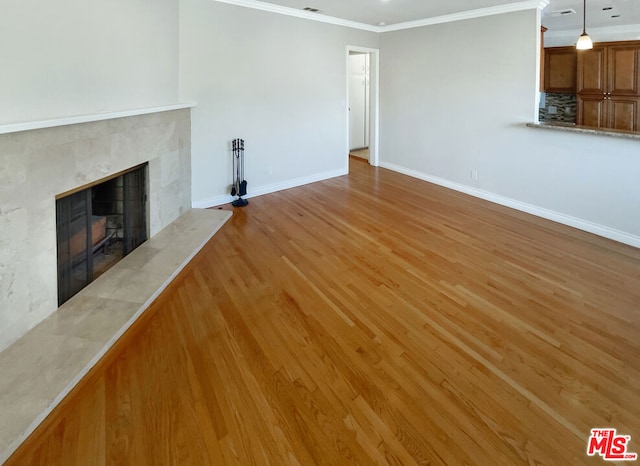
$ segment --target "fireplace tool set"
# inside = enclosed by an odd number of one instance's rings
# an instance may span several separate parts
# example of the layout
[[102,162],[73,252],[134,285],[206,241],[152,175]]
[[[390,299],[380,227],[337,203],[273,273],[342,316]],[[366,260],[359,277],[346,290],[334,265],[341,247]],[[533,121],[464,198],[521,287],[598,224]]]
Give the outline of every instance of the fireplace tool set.
[[247,182],[244,178],[244,139],[235,139],[232,141],[233,157],[233,166],[232,168],[234,179],[231,190],[231,195],[239,198],[232,202],[233,207],[243,207],[248,204],[248,200],[241,198],[247,194]]

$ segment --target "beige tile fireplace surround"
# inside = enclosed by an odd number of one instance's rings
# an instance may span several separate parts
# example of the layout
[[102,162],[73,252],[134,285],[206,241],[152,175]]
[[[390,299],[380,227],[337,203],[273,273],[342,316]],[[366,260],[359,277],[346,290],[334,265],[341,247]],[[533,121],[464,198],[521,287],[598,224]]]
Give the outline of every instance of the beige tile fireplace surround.
[[[230,217],[231,212],[191,209],[190,110],[184,106],[94,121],[76,122],[72,119],[58,125],[29,125],[0,132],[0,414],[0,465],[24,439],[145,309],[175,275]],[[55,196],[111,175],[148,161],[148,231],[150,239],[61,307],[57,307],[57,273]]]
[[180,109],[139,115],[0,134],[0,352],[57,308],[57,272],[55,196],[148,161],[148,174],[149,238],[191,207],[190,128],[190,109]]

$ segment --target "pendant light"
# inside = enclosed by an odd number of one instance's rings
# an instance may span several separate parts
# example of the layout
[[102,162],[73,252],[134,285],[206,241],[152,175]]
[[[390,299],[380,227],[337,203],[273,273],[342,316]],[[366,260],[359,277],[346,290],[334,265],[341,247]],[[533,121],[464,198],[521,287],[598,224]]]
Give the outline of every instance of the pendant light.
[[576,49],[581,50],[588,50],[593,49],[593,44],[592,40],[586,32],[586,0],[583,0],[584,5],[583,12],[583,32],[579,38],[576,44]]

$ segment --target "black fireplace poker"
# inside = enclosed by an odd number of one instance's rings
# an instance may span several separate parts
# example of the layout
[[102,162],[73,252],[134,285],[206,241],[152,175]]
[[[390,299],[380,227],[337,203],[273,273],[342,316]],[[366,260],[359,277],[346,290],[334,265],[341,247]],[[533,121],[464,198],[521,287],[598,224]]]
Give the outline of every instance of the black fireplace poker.
[[244,178],[244,139],[235,139],[232,141],[233,157],[233,164],[232,168],[234,180],[231,190],[231,196],[238,196],[238,198],[231,203],[235,207],[243,207],[249,204],[248,200],[242,198],[242,196],[246,196],[247,192],[247,182]]

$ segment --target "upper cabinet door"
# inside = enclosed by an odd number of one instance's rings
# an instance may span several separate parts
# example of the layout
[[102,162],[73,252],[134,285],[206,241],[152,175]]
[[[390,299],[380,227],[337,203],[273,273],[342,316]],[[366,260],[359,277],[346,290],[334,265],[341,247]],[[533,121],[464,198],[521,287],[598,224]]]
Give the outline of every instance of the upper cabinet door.
[[620,46],[610,46],[608,51],[609,69],[609,87],[608,92],[618,95],[640,95],[640,74],[639,70],[640,62],[640,46],[636,45],[626,46],[622,45]]
[[581,93],[600,94],[605,94],[607,92],[607,78],[606,67],[607,51],[606,47],[596,46],[591,50],[578,51],[578,67],[577,92]]
[[554,48],[549,48],[545,50],[544,83],[544,89],[546,92],[569,93],[575,93],[576,87],[577,53],[575,47],[556,47]]

